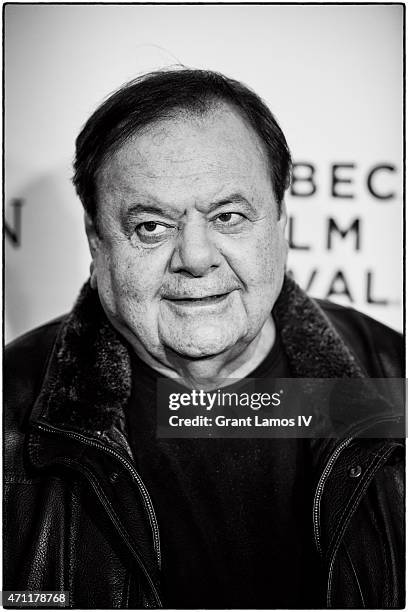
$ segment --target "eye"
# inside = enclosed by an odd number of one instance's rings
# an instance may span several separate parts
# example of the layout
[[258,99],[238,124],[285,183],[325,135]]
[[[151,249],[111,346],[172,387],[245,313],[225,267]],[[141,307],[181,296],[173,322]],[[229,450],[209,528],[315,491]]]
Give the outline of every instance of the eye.
[[164,226],[153,221],[149,221],[141,224],[137,226],[137,230],[139,233],[146,234],[155,234],[155,235],[159,234],[166,229],[165,226]]
[[244,221],[245,219],[244,215],[237,213],[230,212],[226,212],[218,215],[213,221],[219,226],[230,227],[238,225]]
[[159,240],[167,235],[167,234],[171,229],[170,227],[164,224],[153,221],[148,221],[141,223],[136,226],[136,232],[140,239],[144,241],[154,241]]
[[218,216],[218,219],[223,222],[228,222],[230,221],[232,217],[232,213],[222,213],[222,214]]

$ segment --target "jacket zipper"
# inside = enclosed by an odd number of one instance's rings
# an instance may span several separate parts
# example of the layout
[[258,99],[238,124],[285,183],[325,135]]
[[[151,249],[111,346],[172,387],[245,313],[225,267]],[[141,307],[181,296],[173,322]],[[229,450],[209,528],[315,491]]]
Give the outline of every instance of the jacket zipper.
[[314,535],[317,549],[321,555],[322,554],[322,550],[320,538],[320,507],[321,499],[324,487],[333,465],[344,448],[346,448],[355,437],[349,437],[342,442],[333,452],[328,461],[319,480],[315,493],[313,505],[313,515]]
[[89,446],[98,448],[109,454],[119,460],[128,471],[136,484],[141,494],[152,531],[153,537],[153,543],[159,569],[161,568],[161,557],[160,538],[158,524],[152,502],[148,492],[139,474],[128,460],[122,455],[113,449],[95,440],[91,440],[80,434],[64,430],[64,431],[45,425],[36,423],[35,427],[41,430],[51,433],[57,433],[65,437],[78,440]]

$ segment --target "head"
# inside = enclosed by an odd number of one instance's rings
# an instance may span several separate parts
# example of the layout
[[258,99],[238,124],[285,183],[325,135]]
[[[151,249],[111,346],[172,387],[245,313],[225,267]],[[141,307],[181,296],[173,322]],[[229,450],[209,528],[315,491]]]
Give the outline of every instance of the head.
[[117,91],[91,116],[77,139],[74,183],[85,210],[87,233],[93,262],[91,284],[98,291],[103,308],[113,325],[136,347],[165,363],[171,363],[172,356],[193,360],[222,355],[227,359],[238,354],[260,334],[281,289],[287,252],[284,230],[286,221],[284,193],[289,183],[290,156],[284,136],[270,111],[257,95],[242,84],[216,73],[198,70],[173,70],[145,75]]

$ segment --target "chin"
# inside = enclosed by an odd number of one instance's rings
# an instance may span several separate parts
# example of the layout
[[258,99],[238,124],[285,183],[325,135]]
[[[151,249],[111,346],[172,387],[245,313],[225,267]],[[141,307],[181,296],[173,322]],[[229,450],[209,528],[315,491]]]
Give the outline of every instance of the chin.
[[192,334],[183,333],[177,338],[173,333],[168,337],[163,339],[163,344],[176,353],[184,358],[191,359],[204,359],[219,355],[233,347],[239,339],[238,333],[226,333],[226,330],[210,330],[207,328],[201,329]]

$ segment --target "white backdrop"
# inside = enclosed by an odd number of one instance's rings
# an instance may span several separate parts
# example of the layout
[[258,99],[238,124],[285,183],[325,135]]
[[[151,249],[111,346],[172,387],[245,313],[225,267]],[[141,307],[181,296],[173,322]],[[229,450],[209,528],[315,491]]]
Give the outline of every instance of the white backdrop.
[[354,307],[400,330],[402,326],[402,6],[270,5],[7,5],[5,11],[5,52],[6,236],[5,241],[6,337],[7,341],[69,309],[87,275],[90,261],[82,225],[82,210],[70,181],[75,136],[92,111],[115,88],[143,72],[179,62],[191,67],[215,69],[245,82],[267,101],[286,135],[296,164],[293,192],[286,198],[291,221],[288,233],[292,247],[288,266],[300,284],[316,297],[326,297]]

